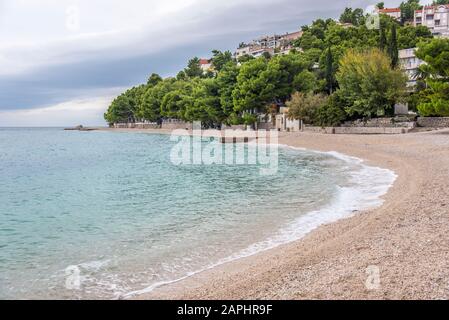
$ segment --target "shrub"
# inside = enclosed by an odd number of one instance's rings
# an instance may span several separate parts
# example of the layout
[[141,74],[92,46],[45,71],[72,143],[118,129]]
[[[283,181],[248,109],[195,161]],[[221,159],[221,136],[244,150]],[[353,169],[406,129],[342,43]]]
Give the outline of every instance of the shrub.
[[299,119],[303,120],[307,124],[312,124],[315,118],[318,109],[327,104],[328,100],[328,96],[322,94],[304,93],[300,92],[296,92],[286,104],[289,109],[288,117],[292,119]]
[[318,126],[324,127],[329,126],[337,126],[341,124],[346,118],[346,113],[339,105],[337,96],[334,94],[328,99],[328,103],[320,107],[317,111],[314,120],[314,124]]
[[429,87],[423,95],[417,108],[421,116],[449,116],[449,83],[440,81],[428,81]]
[[395,103],[403,100],[406,92],[406,84],[407,78],[403,71],[396,69],[392,69],[389,57],[383,52],[378,49],[373,49],[365,51],[359,51],[349,50],[340,61],[340,68],[337,74],[337,79],[340,87],[337,92],[339,96],[344,103],[346,112],[351,116],[364,117],[370,117],[387,113],[392,110]]

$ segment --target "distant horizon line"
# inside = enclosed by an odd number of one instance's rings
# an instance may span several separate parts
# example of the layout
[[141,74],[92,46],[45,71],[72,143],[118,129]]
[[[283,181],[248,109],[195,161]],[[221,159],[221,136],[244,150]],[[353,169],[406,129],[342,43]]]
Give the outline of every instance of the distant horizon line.
[[[6,129],[23,128],[65,128],[76,127],[76,125],[74,126],[67,126],[60,125],[56,126],[0,126],[0,129]],[[108,128],[107,124],[103,126],[99,125],[94,125],[92,126],[85,126],[85,127],[104,128]]]

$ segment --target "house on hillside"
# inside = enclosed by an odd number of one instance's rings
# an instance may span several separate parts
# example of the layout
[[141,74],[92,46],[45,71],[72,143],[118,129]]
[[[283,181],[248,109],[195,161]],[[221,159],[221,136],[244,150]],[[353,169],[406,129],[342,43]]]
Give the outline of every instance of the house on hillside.
[[204,73],[208,72],[209,71],[213,71],[212,59],[203,59],[205,58],[199,60],[201,61],[199,62],[200,66]]
[[389,16],[398,21],[401,21],[401,9],[399,8],[388,8],[380,9],[376,8],[376,13],[380,14],[384,14]]
[[416,85],[417,81],[417,73],[420,66],[425,63],[421,59],[417,58],[415,52],[416,48],[410,48],[408,49],[399,50],[399,63],[402,69],[404,70],[408,77],[408,82],[407,84],[409,88],[413,90]]
[[248,44],[243,43],[235,50],[234,57],[237,59],[243,56],[247,55],[252,56],[256,58],[259,57],[265,53],[269,53],[270,55],[283,54],[287,54],[293,47],[293,41],[301,37],[303,33],[302,31],[296,31],[298,32],[287,33],[279,35],[264,36],[254,40]]
[[416,10],[414,17],[414,26],[418,26],[422,25],[428,27],[434,36],[449,37],[449,5],[438,5],[434,6],[424,6],[422,10]]

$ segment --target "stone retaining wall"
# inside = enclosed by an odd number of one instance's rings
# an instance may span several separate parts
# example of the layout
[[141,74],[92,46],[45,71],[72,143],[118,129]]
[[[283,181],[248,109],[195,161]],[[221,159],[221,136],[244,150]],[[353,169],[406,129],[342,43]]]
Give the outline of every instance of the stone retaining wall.
[[192,130],[193,126],[192,123],[180,122],[164,122],[161,127],[163,128],[161,129],[171,130],[184,129],[188,130]]
[[385,128],[411,128],[415,127],[415,121],[409,121],[405,117],[405,121],[399,121],[394,118],[374,118],[366,121],[361,120],[351,121],[347,121],[342,124],[342,127],[362,127]]
[[304,127],[303,131],[308,132],[320,133],[329,134],[402,134],[407,133],[411,130],[408,128],[404,128],[372,127],[327,127],[323,128],[319,127],[313,127],[307,126],[309,127]]
[[159,125],[151,123],[117,123],[113,125],[114,128],[127,129],[159,129],[160,127]]
[[419,117],[417,122],[419,127],[443,128],[448,128],[449,126],[449,117]]

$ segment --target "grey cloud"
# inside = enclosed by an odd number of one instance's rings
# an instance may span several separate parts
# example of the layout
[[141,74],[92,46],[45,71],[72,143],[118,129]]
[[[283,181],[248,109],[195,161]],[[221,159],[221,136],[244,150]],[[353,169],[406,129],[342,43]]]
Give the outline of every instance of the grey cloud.
[[[92,95],[95,91],[110,87],[126,87],[144,82],[150,72],[157,72],[164,76],[173,75],[184,66],[188,58],[195,56],[206,56],[212,49],[233,50],[239,42],[250,40],[256,36],[278,32],[293,31],[317,18],[336,18],[345,6],[367,6],[371,1],[302,1],[282,0],[263,5],[251,6],[243,4],[237,8],[233,7],[221,12],[209,12],[201,16],[198,12],[184,25],[176,29],[168,29],[164,31],[164,37],[172,37],[173,42],[164,51],[145,53],[139,52],[139,42],[127,48],[117,48],[90,53],[89,59],[73,63],[39,69],[23,75],[7,76],[0,77],[0,110],[10,110],[39,107],[54,104],[87,95]],[[143,34],[139,41],[146,42],[157,41],[153,36]]]

